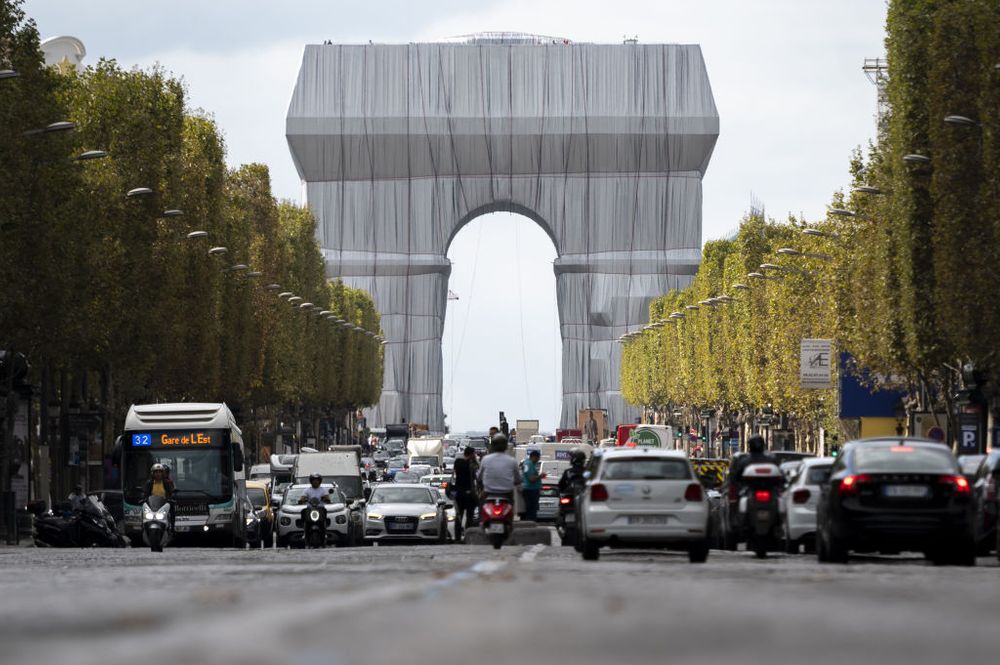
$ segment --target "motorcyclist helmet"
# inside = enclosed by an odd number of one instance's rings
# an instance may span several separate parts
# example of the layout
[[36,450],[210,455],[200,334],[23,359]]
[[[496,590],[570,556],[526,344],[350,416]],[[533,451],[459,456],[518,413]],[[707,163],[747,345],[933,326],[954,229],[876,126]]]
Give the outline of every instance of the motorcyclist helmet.
[[766,444],[764,438],[759,435],[752,435],[748,441],[748,449],[751,454],[759,454],[765,452]]
[[585,465],[586,461],[586,455],[582,449],[574,448],[570,450],[569,458],[572,467],[581,467]]
[[497,433],[491,439],[491,450],[494,452],[499,452],[501,453],[506,452],[508,445],[508,439],[503,433]]
[[166,470],[164,465],[160,463],[154,463],[151,468],[151,475],[157,472],[162,472],[165,476]]
[[315,487],[322,483],[323,477],[320,473],[314,471],[309,477],[310,484],[311,484]]

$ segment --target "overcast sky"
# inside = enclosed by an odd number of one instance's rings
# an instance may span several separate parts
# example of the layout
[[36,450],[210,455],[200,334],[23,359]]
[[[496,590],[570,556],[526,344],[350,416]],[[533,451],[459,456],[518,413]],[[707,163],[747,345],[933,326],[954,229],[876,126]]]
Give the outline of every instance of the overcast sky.
[[[85,42],[90,65],[100,57],[114,58],[125,66],[160,64],[187,82],[191,105],[213,113],[225,135],[230,163],[263,162],[270,167],[276,196],[300,200],[301,188],[284,139],[284,119],[305,44],[329,41],[350,43],[423,41],[480,31],[511,30],[565,37],[575,41],[619,43],[626,34],[646,43],[700,43],[720,116],[721,134],[704,181],[703,239],[716,239],[735,229],[754,194],[777,219],[790,213],[820,216],[832,192],[847,185],[849,151],[874,137],[875,89],[860,70],[864,58],[883,55],[885,4],[882,0],[520,0],[493,1],[333,0],[182,0],[137,2],[133,0],[28,0],[24,9],[37,21],[42,38],[70,34]],[[448,254],[455,263],[451,285],[461,298],[450,307],[445,339],[445,409],[454,430],[485,429],[503,408],[510,418],[539,418],[544,429],[554,429],[558,415],[559,367],[551,241],[531,221],[498,213],[472,222],[457,236]],[[490,253],[509,257],[523,281],[520,297],[513,283],[486,270],[473,270],[478,245],[480,259]],[[504,334],[487,333],[499,318],[504,322]],[[527,345],[522,350],[521,320]]]

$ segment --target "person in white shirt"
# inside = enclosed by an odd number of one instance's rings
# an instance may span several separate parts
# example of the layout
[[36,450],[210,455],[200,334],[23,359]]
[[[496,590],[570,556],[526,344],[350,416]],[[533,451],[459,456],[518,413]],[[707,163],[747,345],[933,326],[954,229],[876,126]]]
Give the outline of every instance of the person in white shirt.
[[481,459],[478,477],[479,482],[485,496],[505,496],[513,502],[515,487],[521,484],[521,475],[519,467],[515,459],[506,453],[508,442],[506,436],[501,433],[493,436],[491,442],[491,453]]
[[322,475],[318,473],[314,473],[310,475],[310,487],[306,489],[298,503],[307,503],[312,499],[317,499],[323,503],[330,503],[329,493],[327,489],[320,487],[323,479]]

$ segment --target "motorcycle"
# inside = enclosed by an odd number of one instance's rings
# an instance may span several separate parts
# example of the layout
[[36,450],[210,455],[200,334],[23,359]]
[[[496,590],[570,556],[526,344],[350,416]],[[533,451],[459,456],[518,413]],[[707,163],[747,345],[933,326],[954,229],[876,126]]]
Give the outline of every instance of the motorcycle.
[[157,496],[149,496],[142,507],[142,531],[144,543],[150,547],[151,552],[162,552],[164,546],[171,542],[174,534],[172,522],[172,507],[165,497]]
[[321,548],[326,546],[326,535],[327,513],[326,509],[318,498],[313,498],[308,501],[306,508],[302,510],[303,540],[304,546],[308,548]]
[[128,539],[121,534],[114,519],[104,505],[95,496],[89,496],[78,509],[74,510],[67,504],[58,505],[55,510],[47,511],[44,502],[39,502],[29,505],[29,509],[33,514],[33,539],[36,547],[124,547],[128,545]]
[[748,549],[753,550],[757,558],[766,558],[768,551],[779,549],[781,545],[779,510],[778,506],[780,491],[784,483],[784,476],[776,465],[770,463],[752,464],[745,469],[742,476],[745,484],[739,504],[740,518],[746,529]]
[[487,496],[481,507],[481,520],[483,528],[494,549],[500,549],[504,541],[510,536],[513,526],[514,509],[510,499],[502,496]]
[[556,528],[561,540],[561,546],[575,546],[577,539],[576,498],[582,491],[587,481],[581,476],[578,478],[574,478],[567,489],[560,492],[558,512],[556,523]]

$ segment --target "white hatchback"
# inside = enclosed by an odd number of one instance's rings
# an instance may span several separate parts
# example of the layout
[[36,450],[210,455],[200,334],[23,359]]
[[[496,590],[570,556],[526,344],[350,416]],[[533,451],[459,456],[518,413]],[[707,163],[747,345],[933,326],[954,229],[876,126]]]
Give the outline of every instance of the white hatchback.
[[787,488],[780,499],[779,508],[784,524],[784,536],[787,553],[797,553],[801,544],[809,551],[814,548],[817,522],[816,509],[821,485],[828,480],[831,467],[836,459],[832,457],[805,458],[791,477]]
[[586,560],[597,560],[600,547],[645,548],[668,548],[688,551],[690,562],[701,563],[707,559],[709,548],[708,534],[709,506],[704,490],[683,452],[649,448],[609,450],[599,457],[594,471],[582,495],[578,514],[580,537],[576,546]]

